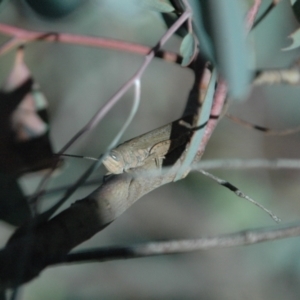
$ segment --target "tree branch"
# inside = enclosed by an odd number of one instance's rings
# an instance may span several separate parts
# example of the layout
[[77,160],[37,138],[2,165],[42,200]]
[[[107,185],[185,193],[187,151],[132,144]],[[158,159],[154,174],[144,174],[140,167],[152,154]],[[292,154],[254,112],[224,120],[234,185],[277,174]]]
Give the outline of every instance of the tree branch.
[[211,160],[207,160],[199,162],[193,166],[193,170],[199,170],[206,169],[204,170],[219,169],[270,169],[274,170],[285,169],[300,169],[300,159],[288,159],[280,158],[278,159],[269,160],[267,159],[233,159]]
[[[117,40],[105,38],[88,36],[70,34],[66,33],[50,32],[41,32],[22,29],[17,27],[1,23],[0,24],[0,33],[13,37],[13,41],[9,40],[10,44],[6,43],[0,48],[0,55],[2,55],[13,48],[22,44],[37,41],[42,41],[54,43],[56,42],[77,45],[101,48],[106,49],[128,52],[133,53],[140,55],[147,55],[151,51],[151,47],[145,46],[138,44]],[[177,55],[173,53],[169,52],[169,55],[172,56],[177,57]]]
[[[176,174],[176,170],[179,166],[178,160],[173,167],[166,172],[153,160],[149,160],[145,165],[130,172],[111,176],[97,189],[87,197],[74,203],[71,207],[62,212],[47,222],[39,223],[34,219],[31,223],[19,228],[10,239],[5,248],[0,251],[0,288],[10,288],[29,281],[38,275],[52,261],[58,258],[63,257],[72,249],[88,239],[106,227],[138,200],[143,196],[153,190],[173,180]],[[148,172],[153,170],[161,170],[151,177],[143,175]],[[20,278],[20,267],[22,267],[22,278]],[[24,249],[28,249],[24,253]]]
[[[30,223],[19,228],[10,239],[5,248],[0,251],[0,289],[13,287],[29,281],[37,276],[43,269],[64,257],[75,247],[93,236],[111,223],[144,195],[165,184],[173,181],[185,155],[185,144],[168,153],[163,161],[158,162],[150,159],[142,166],[126,173],[106,177],[102,185],[87,197],[76,202],[58,215],[46,222],[39,222],[35,219]],[[154,243],[139,251],[147,255],[154,255],[163,250],[163,254],[185,251],[192,251],[198,249],[197,239],[191,242],[181,241],[172,244],[162,243],[161,247]],[[220,116],[226,95],[227,89],[225,82],[220,79],[215,95],[212,111],[212,115]],[[191,14],[187,11],[181,15],[179,22],[160,41],[158,45],[148,56],[143,66],[139,71],[138,79],[157,50],[166,40],[182,23]],[[198,150],[198,159],[203,153],[206,145],[217,123],[217,119],[210,119],[204,137]],[[264,240],[262,236],[253,236],[251,232],[243,237],[236,237],[231,240],[231,245],[237,245],[243,241],[247,243]],[[21,38],[22,34],[29,34],[25,31],[6,25],[0,24],[0,31]],[[68,35],[50,35],[43,38],[54,42],[55,36],[60,42],[63,36],[66,42]],[[205,240],[206,247],[216,245],[216,241]],[[229,240],[222,239],[217,243],[224,246],[229,245]],[[163,169],[161,164],[170,161],[169,168]],[[31,35],[27,40],[33,40],[40,37]],[[94,117],[97,124],[99,120],[100,113]],[[300,230],[291,230],[294,235],[299,234]],[[91,39],[88,43],[92,44]]]
[[296,225],[292,225],[276,228],[266,228],[247,230],[215,237],[194,239],[179,240],[163,242],[153,242],[145,244],[141,244],[132,246],[126,246],[104,247],[99,249],[78,251],[67,255],[66,257],[56,261],[51,262],[51,264],[66,264],[80,262],[101,262],[122,259],[126,259],[171,254],[179,254],[202,250],[217,249],[231,247],[251,245],[264,242],[299,236],[300,234],[300,226],[298,222]]

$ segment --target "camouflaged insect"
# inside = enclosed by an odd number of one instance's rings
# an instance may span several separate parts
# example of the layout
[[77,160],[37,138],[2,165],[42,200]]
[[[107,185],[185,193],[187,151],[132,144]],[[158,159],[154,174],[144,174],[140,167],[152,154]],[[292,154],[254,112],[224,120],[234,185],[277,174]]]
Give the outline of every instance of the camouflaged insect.
[[161,160],[164,160],[166,154],[187,142],[191,135],[192,130],[180,124],[180,121],[190,121],[191,115],[182,119],[173,122],[125,142],[121,144],[111,151],[108,156],[104,159],[103,163],[110,173],[119,174],[127,171],[130,169],[142,166],[149,159],[154,159],[159,167]]

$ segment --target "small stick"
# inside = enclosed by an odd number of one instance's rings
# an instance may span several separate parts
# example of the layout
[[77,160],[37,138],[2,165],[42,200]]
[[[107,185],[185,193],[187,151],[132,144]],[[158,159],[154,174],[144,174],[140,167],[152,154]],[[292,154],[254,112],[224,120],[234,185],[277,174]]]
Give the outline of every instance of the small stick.
[[203,170],[199,170],[202,174],[212,179],[221,185],[225,187],[233,192],[239,197],[244,199],[252,203],[257,206],[270,215],[271,218],[277,223],[281,222],[281,219],[274,214],[269,210],[262,205],[257,202],[244,193],[236,187],[227,181],[224,180],[214,175]]

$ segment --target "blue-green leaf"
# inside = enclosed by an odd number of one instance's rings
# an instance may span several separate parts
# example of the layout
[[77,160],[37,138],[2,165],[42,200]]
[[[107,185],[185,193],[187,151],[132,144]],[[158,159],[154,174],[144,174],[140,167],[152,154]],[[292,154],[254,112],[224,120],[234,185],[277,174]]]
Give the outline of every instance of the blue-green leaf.
[[291,45],[287,47],[282,49],[283,51],[292,50],[299,47],[300,45],[300,28],[299,28],[288,37],[293,40]]
[[178,170],[174,181],[181,180],[184,175],[191,165],[197,153],[200,144],[203,138],[205,132],[206,124],[210,118],[210,114],[212,106],[215,89],[216,79],[217,75],[215,68],[212,73],[211,77],[203,103],[198,112],[198,117],[197,121],[195,125],[196,127],[200,127],[193,135],[191,139],[190,144],[180,168]]
[[207,56],[212,59],[212,61],[216,66],[227,82],[230,96],[236,99],[242,99],[248,90],[248,87],[251,81],[251,73],[249,72],[248,61],[249,56],[248,51],[248,47],[246,43],[246,33],[244,21],[244,16],[241,8],[237,0],[201,0],[190,0],[193,8],[194,20],[197,25],[196,27],[199,40],[200,50],[204,51]]
[[158,12],[165,13],[171,12],[174,11],[174,7],[171,4],[169,0],[144,0],[143,3],[143,4],[149,8]]
[[[165,13],[161,14],[162,17],[167,27],[168,28],[169,28],[175,23],[178,18],[178,16],[173,12],[174,13],[170,12],[172,13]],[[175,33],[175,34],[182,38],[183,38],[188,34],[187,27],[188,26],[182,25]]]
[[216,58],[215,60],[215,55],[212,40],[207,31],[204,25],[203,15],[201,7],[199,0],[189,0],[190,4],[192,8],[193,14],[193,23],[195,28],[194,29],[196,34],[198,38],[200,50],[204,57],[205,56],[211,63],[215,64]]
[[188,33],[183,39],[181,43],[180,50],[180,54],[182,55],[183,59],[181,65],[184,66],[188,66],[192,61],[197,53],[197,43],[195,39],[195,37],[192,33]]
[[42,16],[48,18],[54,18],[52,19],[64,17],[72,12],[84,2],[83,0],[63,0],[65,1],[57,0],[26,0],[25,2],[37,13]]
[[211,25],[216,54],[220,71],[224,76],[229,88],[230,95],[235,99],[243,98],[248,89],[251,78],[248,65],[248,48],[246,42],[246,34],[243,14],[238,4],[235,0],[211,0],[209,1],[212,14]]
[[290,0],[294,14],[298,22],[300,22],[300,1],[298,0]]

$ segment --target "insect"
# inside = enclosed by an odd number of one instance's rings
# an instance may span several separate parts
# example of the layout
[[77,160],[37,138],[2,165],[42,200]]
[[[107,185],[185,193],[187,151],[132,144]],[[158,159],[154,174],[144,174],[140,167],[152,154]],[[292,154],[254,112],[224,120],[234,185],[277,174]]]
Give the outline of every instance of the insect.
[[103,163],[110,173],[117,174],[123,173],[124,171],[144,165],[145,161],[149,159],[155,159],[157,166],[161,165],[160,163],[167,153],[182,145],[188,141],[193,131],[182,124],[181,121],[189,123],[192,119],[192,116],[188,116],[163,126],[137,137],[127,141],[121,144],[111,151],[108,156],[104,159]]

